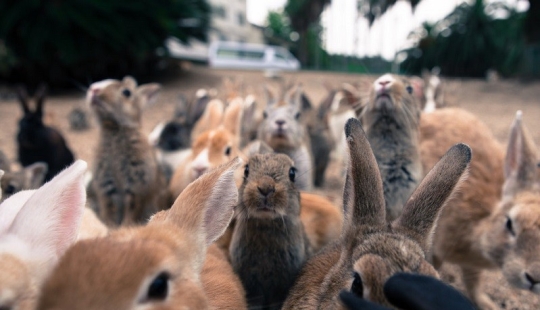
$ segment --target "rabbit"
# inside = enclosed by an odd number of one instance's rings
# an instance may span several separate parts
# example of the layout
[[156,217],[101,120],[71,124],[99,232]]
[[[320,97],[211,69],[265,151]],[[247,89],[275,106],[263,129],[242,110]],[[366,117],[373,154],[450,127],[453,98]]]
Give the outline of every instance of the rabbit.
[[106,237],[79,241],[67,251],[43,285],[37,309],[129,309],[141,307],[148,309],[247,309],[242,285],[224,256],[212,243],[223,233],[232,218],[238,198],[238,190],[234,181],[234,172],[241,164],[241,160],[235,159],[208,172],[189,185],[175,201],[170,209],[154,214],[146,226],[122,227],[109,233]]
[[240,133],[240,121],[242,117],[243,107],[240,101],[231,102],[227,108],[225,108],[223,102],[219,100],[213,100],[208,104],[206,109],[198,124],[208,129],[200,134],[194,141],[190,150],[173,174],[169,187],[170,193],[175,197],[179,195],[187,185],[199,177],[208,170],[226,162],[232,158],[236,157],[239,153]]
[[23,88],[18,89],[18,98],[24,113],[23,117],[19,121],[19,130],[17,136],[17,149],[18,159],[22,166],[25,167],[37,162],[45,162],[48,166],[48,170],[44,181],[49,181],[60,171],[74,162],[74,156],[61,133],[57,130],[44,124],[43,119],[44,113],[43,109],[46,93],[46,86],[41,86],[36,93],[36,108],[32,111],[28,103],[28,96]]
[[[463,191],[456,201],[448,205],[445,211],[435,234],[433,254],[435,267],[439,267],[444,262],[456,263],[461,269],[467,294],[481,309],[498,309],[497,305],[482,290],[482,271],[488,269],[499,269],[512,286],[540,294],[540,225],[537,220],[540,215],[540,187],[537,164],[538,156],[536,145],[524,125],[521,111],[518,111],[512,125],[505,159],[497,142],[489,131],[461,115],[460,119],[464,122],[462,128],[468,139],[474,139],[477,146],[475,150],[478,161],[473,161],[471,176],[466,184],[471,190]],[[440,147],[445,141],[439,141],[436,146],[432,144],[425,147]],[[429,114],[435,115],[451,108],[445,108]]]
[[295,185],[297,173],[292,160],[285,154],[269,153],[271,154],[257,154],[250,158],[244,169],[244,180],[239,190],[239,201],[237,209],[236,221],[229,250],[232,265],[234,270],[239,276],[246,291],[246,297],[250,308],[265,309],[280,309],[301,268],[311,253],[310,243],[300,218],[300,194]]
[[10,161],[3,151],[0,150],[0,170],[4,170],[2,171],[7,172],[11,171],[11,165]]
[[28,190],[17,193],[5,200],[0,206],[0,309],[35,309],[40,286],[65,251],[76,241],[80,223],[83,219],[83,213],[85,202],[85,194],[83,180],[87,165],[84,161],[78,160],[73,164],[37,190]]
[[377,79],[372,85],[369,98],[358,117],[361,121],[378,164],[383,182],[384,195],[386,204],[386,216],[389,221],[396,219],[400,214],[405,203],[419,183],[423,176],[423,170],[420,154],[420,147],[419,126],[421,109],[419,104],[412,95],[412,88],[406,79],[390,74],[385,74]]
[[[0,183],[2,179],[2,178],[5,173],[3,169],[2,171],[0,168]],[[0,191],[0,203],[2,200],[2,191]]]
[[72,130],[78,131],[82,131],[86,130],[90,128],[90,123],[89,119],[88,112],[87,110],[82,108],[83,107],[74,107],[71,111],[68,116],[69,123]]
[[154,128],[148,137],[149,143],[156,150],[157,160],[173,172],[189,153],[188,150],[192,142],[191,137],[193,129],[195,125],[202,115],[208,103],[214,97],[205,89],[199,89],[192,100],[189,101],[181,94],[176,105],[173,119],[167,122],[161,122]]
[[345,130],[349,151],[349,163],[343,197],[346,219],[340,240],[326,247],[307,262],[286,301],[283,309],[308,309],[319,308],[326,309],[341,308],[337,297],[340,291],[346,289],[371,301],[390,306],[383,293],[383,284],[389,277],[398,272],[412,272],[438,277],[438,273],[425,258],[431,247],[431,236],[441,209],[445,203],[463,181],[466,176],[471,156],[471,149],[463,144],[454,145],[426,176],[407,202],[400,217],[389,224],[386,220],[382,179],[373,153],[359,120],[351,119],[346,123]]
[[45,176],[47,172],[47,164],[42,162],[38,162],[23,168],[19,171],[13,172],[9,172],[5,173],[3,177],[0,181],[0,187],[3,199],[0,199],[0,202],[6,199],[12,195],[23,190],[36,189],[40,187],[43,184]]
[[[475,308],[471,302],[457,290],[452,287],[433,277],[418,274],[404,273],[396,273],[387,280],[384,285],[384,292],[385,296],[393,306],[405,310],[453,310],[457,309],[464,310],[474,310]],[[340,294],[340,299],[347,309],[352,310],[390,310],[390,309],[365,300],[351,292],[343,291]]]
[[148,220],[151,214],[170,206],[170,198],[166,189],[165,178],[150,146],[141,131],[141,120],[143,107],[154,98],[160,88],[159,84],[154,83],[137,86],[137,82],[131,76],[127,76],[122,80],[106,80],[94,83],[89,88],[87,94],[87,102],[95,114],[100,126],[100,134],[98,148],[95,154],[93,177],[91,182],[92,192],[96,197],[99,210],[98,215],[108,226],[142,223]]
[[302,88],[299,86],[294,89],[284,94],[281,100],[276,99],[271,92],[266,87],[267,106],[263,114],[264,119],[259,129],[257,138],[265,142],[276,152],[288,155],[295,163],[299,177],[296,183],[297,188],[301,190],[309,191],[313,189],[312,156],[310,152],[311,148],[305,127],[300,120],[301,116],[301,102]]

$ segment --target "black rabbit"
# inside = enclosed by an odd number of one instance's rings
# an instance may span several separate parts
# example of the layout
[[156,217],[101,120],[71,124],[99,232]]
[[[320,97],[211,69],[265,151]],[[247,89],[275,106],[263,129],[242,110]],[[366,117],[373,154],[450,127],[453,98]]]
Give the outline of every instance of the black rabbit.
[[45,182],[49,181],[59,172],[74,162],[74,157],[65,140],[61,133],[55,129],[45,125],[43,122],[43,106],[46,94],[46,86],[41,86],[36,93],[36,109],[32,111],[28,103],[28,96],[24,88],[20,87],[17,93],[24,115],[19,122],[19,130],[17,135],[18,153],[18,159],[21,165],[25,167],[37,162],[44,162],[48,165],[49,169],[45,177]]

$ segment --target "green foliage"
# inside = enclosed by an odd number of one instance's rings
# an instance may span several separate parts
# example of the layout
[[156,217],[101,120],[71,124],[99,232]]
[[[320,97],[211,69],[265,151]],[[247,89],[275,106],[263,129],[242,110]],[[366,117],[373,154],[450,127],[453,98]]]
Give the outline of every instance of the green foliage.
[[[488,69],[494,69],[505,75],[512,75],[519,71],[524,49],[523,24],[525,14],[519,13],[500,2],[495,2],[485,5],[482,0],[475,0],[473,4],[463,3],[441,21],[434,25],[426,24],[412,33],[411,37],[415,42],[413,48],[406,50],[407,56],[401,67],[405,72],[417,74],[424,68],[440,67],[443,74],[454,76],[464,76],[483,77]],[[504,19],[494,17],[495,13],[499,15],[506,15]]]
[[290,25],[290,22],[288,16],[281,12],[276,11],[272,11],[268,13],[266,25],[267,24],[266,32],[268,37],[274,40],[279,40],[288,45],[293,44],[293,42],[291,39],[291,34],[293,31]]
[[[164,53],[164,41],[170,36],[174,36],[186,43],[191,38],[205,40],[209,22],[210,7],[205,0],[141,0],[137,1],[115,0],[6,0],[0,2],[0,63],[4,63],[0,68],[0,78],[6,80],[34,84],[44,81],[54,84],[68,84],[72,81],[82,81],[95,80],[108,77],[118,77],[128,74],[144,74],[150,72],[158,58],[157,51]],[[6,58],[10,62],[5,65]]]

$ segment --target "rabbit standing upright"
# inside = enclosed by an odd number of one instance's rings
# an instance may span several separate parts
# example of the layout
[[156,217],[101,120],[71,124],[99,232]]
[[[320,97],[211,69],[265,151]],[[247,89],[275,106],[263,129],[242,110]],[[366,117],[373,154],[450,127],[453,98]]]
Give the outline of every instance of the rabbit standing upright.
[[154,83],[137,86],[137,82],[133,78],[128,76],[121,80],[106,80],[92,84],[87,93],[87,101],[96,115],[100,126],[99,146],[95,158],[95,165],[91,187],[97,199],[100,218],[108,225],[114,225],[140,223],[147,221],[153,213],[170,206],[170,199],[166,188],[165,179],[157,162],[152,149],[140,130],[143,107],[157,94],[160,86]]
[[313,188],[313,163],[309,138],[307,135],[305,126],[301,123],[301,106],[302,88],[299,86],[284,94],[282,98],[278,99],[271,94],[269,90],[265,88],[267,99],[267,106],[263,114],[264,119],[259,129],[258,138],[266,143],[276,152],[286,154],[293,160],[298,171],[298,179],[296,183],[297,189],[309,191]]
[[471,151],[468,146],[461,144],[453,146],[433,169],[427,175],[406,203],[400,216],[391,223],[387,223],[382,181],[375,158],[359,121],[351,118],[345,128],[350,158],[343,198],[347,221],[344,225],[341,240],[328,246],[307,262],[285,304],[283,309],[334,309],[340,306],[338,296],[341,290],[348,290],[368,300],[390,305],[383,294],[383,284],[387,278],[398,272],[411,272],[439,276],[426,257],[431,248],[432,231],[436,225],[441,208],[459,185],[466,174],[471,157]]
[[297,172],[292,160],[284,154],[269,153],[254,155],[244,168],[244,180],[239,191],[239,204],[237,210],[236,222],[229,250],[233,267],[235,271],[239,276],[245,288],[248,305],[253,308],[270,309],[280,309],[301,268],[310,254],[310,244],[300,217],[300,194],[295,185]]
[[48,165],[48,170],[45,176],[45,182],[49,181],[59,172],[74,162],[74,157],[65,140],[59,131],[44,124],[43,119],[44,114],[43,107],[47,89],[43,86],[38,89],[36,96],[36,108],[31,111],[28,101],[28,97],[26,91],[20,87],[17,93],[24,114],[19,123],[19,130],[17,135],[18,159],[22,166],[27,166],[37,162],[44,162]]

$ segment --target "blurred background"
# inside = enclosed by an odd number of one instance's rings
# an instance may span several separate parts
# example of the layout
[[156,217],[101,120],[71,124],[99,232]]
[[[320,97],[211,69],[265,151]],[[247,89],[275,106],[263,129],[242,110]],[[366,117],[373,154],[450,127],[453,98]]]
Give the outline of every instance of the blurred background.
[[105,78],[119,78],[129,73],[144,80],[173,68],[177,70],[180,63],[188,62],[219,67],[291,70],[316,70],[376,74],[389,71],[406,74],[418,74],[424,69],[436,69],[442,76],[486,78],[495,77],[527,79],[540,78],[540,0],[256,0],[142,0],[138,1],[82,0],[9,0],[0,2],[0,84],[25,83],[31,87],[43,82],[59,87],[74,87]]

